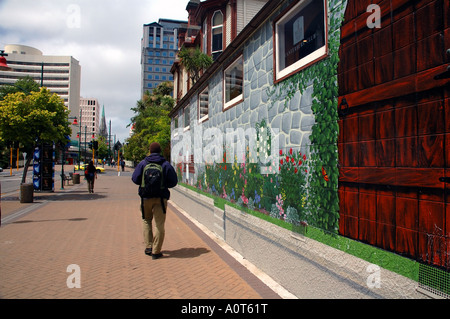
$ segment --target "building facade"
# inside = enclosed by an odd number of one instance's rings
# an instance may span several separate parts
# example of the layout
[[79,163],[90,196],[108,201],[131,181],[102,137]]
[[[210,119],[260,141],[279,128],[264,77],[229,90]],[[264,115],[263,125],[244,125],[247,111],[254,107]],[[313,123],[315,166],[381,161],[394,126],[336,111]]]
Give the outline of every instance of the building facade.
[[38,49],[23,45],[5,45],[5,52],[9,55],[6,57],[8,65],[13,70],[9,71],[0,71],[0,85],[14,84],[19,79],[29,75],[32,78],[42,86],[47,87],[52,93],[56,93],[63,99],[66,106],[70,111],[72,116],[77,116],[79,112],[79,108],[81,79],[81,68],[78,61],[70,56],[49,56],[45,55]]
[[449,5],[447,1],[433,0],[416,2],[400,1],[302,1],[268,1],[204,72],[202,76],[178,101],[170,115],[172,119],[172,159],[181,180],[206,192],[289,223],[310,225],[329,233],[344,236],[448,271],[450,267],[450,203],[448,194],[449,150],[449,81],[448,63]]
[[[93,98],[84,98],[80,98],[81,130],[82,143],[88,143],[97,138],[100,130],[99,129],[100,118],[101,116],[100,106],[97,99]],[[86,138],[85,140],[84,133],[86,133]]]
[[[178,47],[200,48],[202,52],[212,57],[215,62],[221,54],[258,12],[268,0],[246,0],[228,1],[210,0],[201,2],[197,0],[192,0],[188,2],[186,9],[189,15],[187,27],[180,29]],[[174,90],[173,96],[176,98],[177,102],[189,91],[193,84],[189,74],[186,71],[178,57],[172,67]]]
[[143,96],[147,91],[151,93],[153,89],[157,87],[162,82],[168,81],[173,82],[173,76],[169,70],[174,62],[176,53],[178,49],[178,30],[184,25],[186,25],[187,21],[182,21],[166,19],[159,19],[159,21],[143,25],[143,37],[141,41],[141,96]]

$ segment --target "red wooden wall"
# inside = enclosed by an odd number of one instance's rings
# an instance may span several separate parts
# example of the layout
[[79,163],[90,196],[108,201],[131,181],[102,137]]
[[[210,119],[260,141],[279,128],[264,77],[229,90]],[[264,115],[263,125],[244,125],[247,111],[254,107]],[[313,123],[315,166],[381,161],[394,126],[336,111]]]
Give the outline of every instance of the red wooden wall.
[[[450,176],[450,79],[444,77],[450,62],[450,9],[448,0],[349,0],[341,33],[340,62],[338,73],[339,102],[344,112],[340,117],[340,129],[338,146],[340,162],[339,194],[340,198],[340,234],[434,265],[450,270],[450,183],[441,180]],[[366,13],[367,6],[372,3],[378,4],[381,9],[381,28],[370,29],[365,21],[371,13]],[[348,110],[343,103],[344,97],[348,105]],[[434,78],[444,73],[443,78]]]

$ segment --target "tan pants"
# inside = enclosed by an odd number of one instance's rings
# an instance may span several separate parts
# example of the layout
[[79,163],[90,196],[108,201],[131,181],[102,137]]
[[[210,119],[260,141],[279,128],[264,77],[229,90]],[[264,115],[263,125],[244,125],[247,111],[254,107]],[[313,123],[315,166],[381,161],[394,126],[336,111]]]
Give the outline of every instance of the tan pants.
[[[166,214],[164,214],[161,204],[161,198],[152,198],[150,199],[143,199],[143,204],[140,209],[144,209],[143,229],[144,241],[146,248],[152,248],[152,254],[160,254],[165,235],[165,224]],[[153,218],[155,222],[155,232],[153,232],[152,225]],[[164,199],[164,204],[167,209],[167,201],[168,200]]]

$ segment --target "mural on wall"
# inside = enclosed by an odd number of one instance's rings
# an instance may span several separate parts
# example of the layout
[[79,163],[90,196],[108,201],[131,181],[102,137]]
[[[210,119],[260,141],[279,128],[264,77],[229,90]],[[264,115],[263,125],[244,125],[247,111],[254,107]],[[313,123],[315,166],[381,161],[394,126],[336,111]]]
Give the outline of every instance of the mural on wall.
[[366,1],[349,1],[341,31],[340,63],[338,72],[339,92],[339,105],[345,106],[346,111],[340,115],[339,158],[340,234],[420,261],[450,270],[450,208],[449,183],[445,182],[449,172],[450,144],[449,105],[450,91],[448,67],[450,62],[450,36],[449,1],[439,0],[423,1],[391,1],[389,6],[383,7],[383,1],[370,1],[375,5],[379,5],[379,28],[369,28],[364,22],[368,17]]
[[[279,165],[270,165],[266,174],[261,174],[261,163],[253,163],[249,159],[252,151],[256,153],[271,151],[271,133],[267,132],[268,128],[264,120],[256,125],[256,147],[252,150],[247,146],[244,159],[238,162],[236,157],[234,162],[227,161],[227,151],[224,152],[223,162],[206,165],[204,170],[199,176],[196,186],[200,189],[213,194],[240,205],[262,212],[275,218],[282,219],[295,224],[307,221],[306,196],[306,188],[308,168],[306,155],[298,151],[294,152],[291,147],[288,152],[279,151]],[[278,167],[278,172],[272,171],[273,167]]]
[[[273,86],[273,68],[267,70],[269,80],[261,86],[261,73],[253,72],[252,66],[262,65],[261,61],[272,59],[272,51],[266,49],[267,43],[260,40],[266,34],[272,47],[272,39],[271,24],[257,36],[259,41],[250,42],[249,47],[257,51],[248,53],[249,58],[245,59],[247,73],[244,78],[251,81],[256,73],[259,77],[258,85],[260,89],[248,92],[249,97],[243,102],[250,101],[249,111],[254,109],[260,121],[254,121],[253,125],[257,134],[257,145],[252,150],[247,146],[245,160],[227,161],[225,144],[223,159],[214,164],[198,165],[195,186],[202,190],[241,205],[294,224],[306,223],[337,235],[339,222],[339,213],[337,151],[338,121],[337,106],[337,72],[339,40],[339,31],[346,3],[332,6],[327,20],[329,25],[328,42],[328,57]],[[249,161],[249,154],[271,149],[271,140],[261,139],[261,132],[267,129],[266,136],[271,136],[269,130],[275,128],[280,129],[280,147],[277,151],[277,172],[271,171],[267,174],[260,174],[260,164]],[[265,56],[258,53],[259,48],[267,54]],[[187,171],[181,165],[179,171]],[[292,109],[299,110],[292,113]],[[267,143],[262,147],[263,142]]]
[[[439,0],[415,2],[391,1],[388,7],[379,6],[380,19],[371,20],[368,4],[383,4],[375,1],[326,1],[328,13],[327,56],[290,75],[277,71],[274,57],[273,28],[277,21],[299,27],[305,22],[298,15],[291,15],[289,19],[273,20],[282,15],[279,11],[247,41],[243,50],[244,77],[243,102],[224,111],[222,105],[222,76],[220,72],[209,81],[210,102],[209,120],[201,124],[206,128],[214,127],[224,132],[228,128],[255,128],[257,145],[245,148],[244,158],[229,159],[230,150],[223,144],[223,158],[207,165],[184,163],[177,168],[181,176],[203,191],[216,195],[237,204],[294,224],[307,223],[332,234],[338,234],[448,270],[450,266],[450,198],[449,194],[450,132],[450,94],[448,73],[450,37],[449,1]],[[269,150],[277,156],[277,171],[261,174],[261,165],[249,160],[253,153]],[[262,132],[278,129],[279,148],[272,151],[272,140],[261,139]],[[190,102],[190,120],[196,121],[196,98]],[[301,26],[292,38],[299,44],[304,36]]]

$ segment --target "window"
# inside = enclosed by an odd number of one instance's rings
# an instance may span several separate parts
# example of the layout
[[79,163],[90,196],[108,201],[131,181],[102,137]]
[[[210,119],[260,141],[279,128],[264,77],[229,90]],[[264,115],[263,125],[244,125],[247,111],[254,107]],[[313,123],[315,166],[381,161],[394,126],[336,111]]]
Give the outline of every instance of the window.
[[202,37],[203,35],[202,41],[203,53],[207,54],[208,53],[207,50],[207,20],[205,19],[203,23],[203,32]]
[[323,0],[303,0],[298,3],[289,9],[278,18],[274,22],[275,37],[274,41],[275,45],[275,81],[279,81],[318,61],[327,55],[327,37],[326,2]]
[[243,58],[241,55],[238,59],[233,62],[230,66],[225,69],[224,74],[224,99],[225,97],[224,105],[224,109],[226,109],[241,101],[243,98]]
[[199,122],[202,122],[208,119],[209,112],[208,109],[209,96],[208,95],[208,87],[207,87],[199,94],[198,99],[198,108],[199,116],[198,114]]
[[190,110],[189,106],[188,106],[184,108],[184,130],[189,130],[190,126],[190,113],[189,109]]
[[223,40],[223,15],[221,11],[216,11],[213,16],[212,19],[212,51],[211,49],[213,59],[215,60],[220,53],[222,52]]

